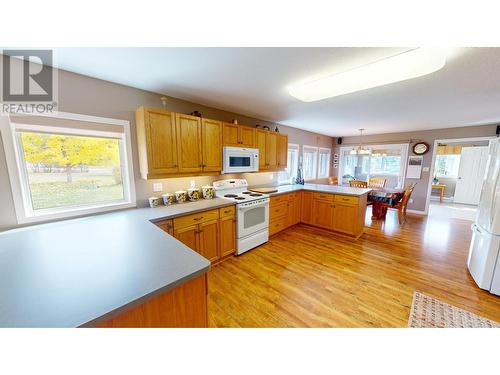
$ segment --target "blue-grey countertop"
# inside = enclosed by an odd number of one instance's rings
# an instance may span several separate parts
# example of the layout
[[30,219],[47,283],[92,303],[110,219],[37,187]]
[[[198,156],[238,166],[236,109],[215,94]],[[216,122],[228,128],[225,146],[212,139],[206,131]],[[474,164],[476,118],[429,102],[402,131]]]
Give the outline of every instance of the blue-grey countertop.
[[67,220],[12,230],[0,233],[0,327],[67,327],[90,326],[109,319],[149,299],[208,271],[210,267],[209,261],[157,227],[152,222],[159,220],[234,204],[224,199],[216,198],[166,207],[133,209],[78,219]]
[[369,193],[372,189],[354,188],[342,186],[321,184],[309,184],[307,183],[303,185],[295,184],[297,185],[282,185],[274,187],[279,191],[270,194],[271,196],[276,195],[297,191],[303,190],[310,191],[321,192],[344,195],[359,196]]

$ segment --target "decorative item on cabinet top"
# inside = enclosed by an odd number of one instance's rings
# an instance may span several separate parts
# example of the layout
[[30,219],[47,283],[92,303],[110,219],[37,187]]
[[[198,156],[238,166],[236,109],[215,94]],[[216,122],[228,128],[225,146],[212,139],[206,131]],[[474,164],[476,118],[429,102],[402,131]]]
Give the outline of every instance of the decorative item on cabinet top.
[[[283,138],[277,139],[266,136],[261,145],[257,144],[256,128],[173,112],[157,108],[139,107],[136,112],[136,121],[140,174],[143,179],[158,179],[178,177],[209,175],[217,176],[221,174],[222,168],[222,152],[223,146],[258,148],[265,159],[260,165],[259,171],[281,170],[286,168],[287,160],[287,140]],[[279,133],[267,132],[265,133],[286,137]]]

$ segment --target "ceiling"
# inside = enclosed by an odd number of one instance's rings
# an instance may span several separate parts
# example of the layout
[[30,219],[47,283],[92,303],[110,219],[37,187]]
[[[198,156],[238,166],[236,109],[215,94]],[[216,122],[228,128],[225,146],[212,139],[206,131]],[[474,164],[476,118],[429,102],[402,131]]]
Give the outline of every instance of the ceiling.
[[374,134],[486,124],[500,121],[500,48],[450,48],[446,67],[426,76],[311,103],[302,102],[289,95],[286,88],[291,84],[347,70],[403,51],[409,48],[59,48],[56,55],[59,68],[93,77],[175,97],[217,108],[332,136],[346,136],[358,134],[357,128],[365,128],[365,134]]

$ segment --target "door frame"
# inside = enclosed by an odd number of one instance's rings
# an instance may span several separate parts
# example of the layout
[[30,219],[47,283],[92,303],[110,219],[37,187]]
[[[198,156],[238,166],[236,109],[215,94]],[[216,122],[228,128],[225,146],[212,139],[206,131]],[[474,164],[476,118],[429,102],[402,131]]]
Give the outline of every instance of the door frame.
[[435,162],[437,154],[437,147],[439,143],[453,142],[454,143],[468,142],[481,141],[489,141],[496,138],[496,136],[486,136],[482,137],[472,137],[462,138],[440,139],[436,139],[434,140],[432,157],[431,164],[429,172],[429,178],[426,197],[426,202],[425,209],[423,213],[424,215],[428,215],[430,205],[430,201],[432,190],[432,183],[435,167]]
[[[398,148],[402,150],[401,159],[402,163],[401,168],[400,181],[403,188],[405,183],[406,178],[407,162],[409,150],[409,143],[384,143],[382,144],[366,144],[366,147],[371,148],[382,148],[386,147],[395,149]],[[342,184],[342,177],[344,173],[343,158],[344,160],[344,152],[342,151],[352,150],[354,146],[341,146],[339,149],[339,160],[338,181],[340,187]],[[370,162],[368,167],[370,169]]]

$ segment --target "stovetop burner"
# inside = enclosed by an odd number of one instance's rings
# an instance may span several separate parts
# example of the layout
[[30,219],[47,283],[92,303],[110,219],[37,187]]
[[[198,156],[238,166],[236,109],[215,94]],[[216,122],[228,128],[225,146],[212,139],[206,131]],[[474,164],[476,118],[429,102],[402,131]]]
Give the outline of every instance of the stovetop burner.
[[247,198],[243,197],[236,196],[234,199],[237,200],[244,200]]
[[258,193],[251,193],[250,196],[254,197],[258,197],[263,195],[259,193]]
[[235,198],[239,197],[235,194],[227,194],[223,196],[226,198]]
[[249,195],[250,194],[251,196],[252,192],[248,191],[244,191],[243,193],[242,191],[242,194]]

